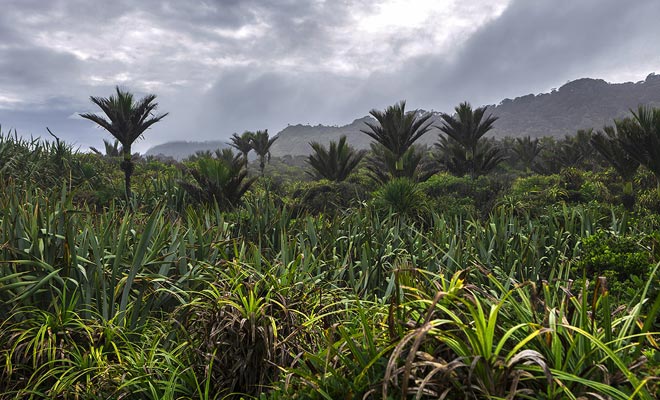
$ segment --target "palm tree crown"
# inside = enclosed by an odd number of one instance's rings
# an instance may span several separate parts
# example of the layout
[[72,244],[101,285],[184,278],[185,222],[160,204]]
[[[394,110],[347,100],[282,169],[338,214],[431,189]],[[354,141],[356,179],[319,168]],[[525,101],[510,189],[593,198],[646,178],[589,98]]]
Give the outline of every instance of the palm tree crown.
[[186,181],[181,181],[180,184],[196,201],[208,203],[216,202],[221,209],[228,210],[236,207],[242,197],[252,184],[255,178],[248,178],[245,159],[240,155],[234,155],[230,148],[215,152],[215,156],[201,157],[195,161],[195,165],[189,171],[197,184],[192,184]]
[[266,161],[270,161],[271,154],[270,153],[270,148],[274,142],[278,138],[277,136],[270,138],[267,129],[265,130],[260,130],[252,134],[251,142],[252,148],[258,156],[260,161],[260,170],[262,177],[264,174],[265,165]]
[[614,120],[614,126],[606,126],[600,131],[593,133],[590,142],[593,147],[610,163],[625,182],[631,182],[640,164],[639,161],[631,157],[619,143],[619,141],[624,139],[631,131],[638,129],[631,117],[620,120]]
[[364,129],[360,131],[366,134],[383,146],[394,155],[398,161],[408,149],[423,135],[430,130],[431,124],[429,120],[432,114],[428,114],[419,116],[417,110],[406,112],[405,109],[406,101],[402,101],[392,106],[387,107],[385,111],[371,110],[370,114],[377,120],[378,124],[367,122],[365,123],[369,129]]
[[101,156],[110,157],[119,157],[122,153],[122,149],[120,145],[119,146],[119,141],[115,139],[114,142],[111,142],[106,139],[103,139],[104,145],[104,152],[94,147],[90,147],[90,150],[94,153]]
[[491,115],[484,117],[487,107],[481,107],[474,110],[468,102],[464,102],[455,107],[455,116],[444,113],[440,115],[443,121],[443,125],[437,127],[443,132],[463,146],[468,153],[466,158],[470,159],[475,153],[477,147],[480,140],[487,132],[493,128],[493,124],[498,118]]
[[331,141],[328,148],[317,142],[311,142],[310,145],[315,152],[307,157],[307,163],[315,170],[310,174],[317,179],[326,179],[338,182],[344,181],[357,166],[364,156],[366,151],[357,151],[352,147],[346,143],[346,135],[341,135],[339,142]]
[[538,138],[532,140],[530,136],[526,136],[521,138],[516,138],[512,150],[523,165],[527,171],[530,171],[534,161],[541,152],[543,148]]
[[[475,160],[478,152],[483,145],[479,146],[483,142],[482,137],[493,128],[493,124],[498,118],[491,115],[485,116],[486,106],[478,108],[473,110],[471,106],[468,102],[464,102],[455,107],[455,115],[450,115],[445,113],[441,114],[443,124],[436,127],[448,136],[449,139],[459,144],[465,150],[465,156],[463,157],[467,163],[467,168],[473,177],[478,167]],[[482,150],[490,153],[488,159],[502,159],[501,155],[492,152],[495,151],[490,147]]]
[[252,139],[254,134],[249,131],[245,131],[243,134],[239,135],[235,132],[230,139],[229,145],[237,150],[242,153],[245,160],[247,160],[248,154],[252,149]]
[[154,117],[153,113],[159,104],[154,102],[156,95],[152,94],[147,95],[138,101],[134,101],[134,97],[132,93],[123,90],[117,86],[116,89],[116,96],[111,95],[110,97],[106,98],[91,96],[90,100],[100,108],[108,119],[93,113],[86,113],[80,114],[81,117],[91,120],[106,130],[116,139],[121,143],[124,149],[124,154],[126,154],[128,149],[144,132],[147,129],[168,115],[168,112]]
[[121,89],[117,86],[115,95],[106,98],[91,96],[91,101],[104,111],[105,117],[92,113],[84,113],[79,115],[83,118],[91,120],[109,132],[122,146],[123,160],[121,167],[125,174],[125,188],[127,199],[131,198],[130,180],[133,170],[131,146],[147,129],[169,114],[166,113],[154,116],[153,113],[159,104],[154,101],[156,96],[150,93],[136,102],[132,93]]

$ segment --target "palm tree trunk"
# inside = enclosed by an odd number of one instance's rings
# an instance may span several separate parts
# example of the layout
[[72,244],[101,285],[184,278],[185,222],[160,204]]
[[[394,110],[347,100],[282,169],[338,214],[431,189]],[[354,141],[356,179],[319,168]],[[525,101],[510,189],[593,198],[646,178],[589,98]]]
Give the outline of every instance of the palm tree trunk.
[[470,174],[471,179],[474,180],[475,178],[475,169],[476,169],[474,160],[476,151],[476,146],[470,146],[470,147],[467,152],[466,157]]
[[132,196],[131,187],[131,178],[133,171],[133,167],[131,150],[131,146],[129,145],[123,147],[123,159],[121,167],[124,172],[125,176],[125,191],[127,203],[131,208],[131,200]]

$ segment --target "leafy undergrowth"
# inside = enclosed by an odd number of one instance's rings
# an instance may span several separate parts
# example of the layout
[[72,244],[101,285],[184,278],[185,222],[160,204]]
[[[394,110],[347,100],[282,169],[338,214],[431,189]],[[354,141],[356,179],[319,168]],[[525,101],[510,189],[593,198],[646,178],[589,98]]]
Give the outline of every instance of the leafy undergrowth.
[[[650,399],[658,396],[658,266],[655,242],[623,240],[629,235],[652,238],[655,227],[646,220],[630,221],[614,209],[586,206],[551,206],[542,217],[533,217],[502,206],[483,219],[448,217],[429,209],[421,213],[402,213],[366,203],[334,216],[299,216],[267,197],[253,196],[234,214],[203,206],[174,212],[163,206],[151,211],[128,213],[115,207],[99,212],[75,205],[65,189],[53,196],[30,190],[5,193],[0,202],[0,347],[0,398],[121,399],[178,399],[271,398],[276,399],[445,398]],[[636,285],[612,294],[626,283],[584,273],[597,257],[597,237],[610,237],[622,259],[636,261],[645,253],[643,268],[636,269]]]

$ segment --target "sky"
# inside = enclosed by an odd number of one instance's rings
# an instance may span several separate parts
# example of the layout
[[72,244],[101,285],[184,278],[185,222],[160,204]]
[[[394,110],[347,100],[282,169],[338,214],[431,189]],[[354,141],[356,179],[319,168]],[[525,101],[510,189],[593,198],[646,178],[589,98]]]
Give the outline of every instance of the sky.
[[549,91],[577,78],[591,77],[613,82],[641,81],[651,72],[660,72],[660,0],[259,0],[48,0],[0,0],[0,124],[4,133],[15,128],[21,135],[49,138],[46,127],[62,139],[86,152],[89,146],[102,147],[102,140],[112,136],[77,114],[98,111],[88,97],[112,95],[116,84],[140,96],[150,93],[157,95],[158,111],[170,114],[146,132],[133,148],[144,153],[151,146],[173,140],[224,140],[237,131],[267,129],[274,135],[289,124],[342,125],[404,99],[409,107],[448,112],[464,100],[476,105],[498,104],[502,99]]

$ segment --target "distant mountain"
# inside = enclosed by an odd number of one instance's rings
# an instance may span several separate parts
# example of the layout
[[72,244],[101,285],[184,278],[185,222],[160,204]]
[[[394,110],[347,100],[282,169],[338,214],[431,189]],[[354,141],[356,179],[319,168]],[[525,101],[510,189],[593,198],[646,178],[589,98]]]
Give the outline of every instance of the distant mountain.
[[171,157],[179,161],[194,154],[198,151],[204,151],[208,150],[211,151],[228,147],[227,141],[206,141],[202,142],[172,141],[149,148],[145,153],[146,155]]
[[593,128],[598,129],[607,124],[612,124],[612,119],[630,115],[630,109],[635,109],[641,104],[660,107],[660,75],[651,74],[643,81],[632,83],[609,84],[605,80],[584,78],[569,82],[550,93],[523,96],[513,99],[506,99],[491,109],[492,114],[499,117],[492,134],[499,137],[506,136],[516,137],[529,135],[533,137],[548,136],[556,137],[574,133],[578,129]]
[[[560,137],[575,133],[578,129],[599,128],[606,124],[611,124],[613,118],[619,118],[629,115],[629,111],[641,104],[660,107],[660,75],[651,74],[643,81],[612,84],[600,79],[585,78],[572,81],[549,93],[531,94],[513,99],[505,99],[498,104],[489,106],[489,112],[498,117],[490,134],[496,137],[547,136]],[[304,125],[291,125],[277,134],[279,138],[272,146],[272,156],[294,155],[306,155],[310,153],[309,142],[314,141],[326,144],[332,140],[338,140],[341,135],[346,135],[349,143],[357,148],[367,149],[372,139],[359,131],[366,128],[365,121],[373,120],[369,115],[344,126]],[[216,141],[212,142],[171,142],[148,149],[147,154],[164,154],[180,159],[199,150],[214,149],[227,143]],[[423,144],[431,144],[436,142],[439,131],[434,129],[419,140]],[[433,113],[434,124],[440,124],[439,113]]]

